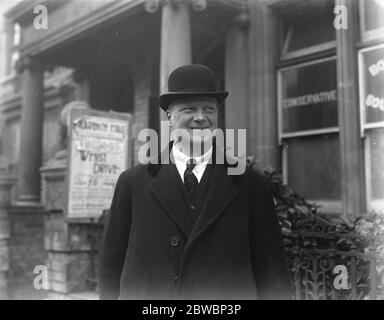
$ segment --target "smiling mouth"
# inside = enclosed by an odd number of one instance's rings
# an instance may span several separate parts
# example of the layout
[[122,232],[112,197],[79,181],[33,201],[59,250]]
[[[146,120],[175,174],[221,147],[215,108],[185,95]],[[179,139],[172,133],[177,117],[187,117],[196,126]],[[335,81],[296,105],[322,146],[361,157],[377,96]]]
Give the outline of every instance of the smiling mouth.
[[207,127],[200,128],[192,127],[190,129],[195,130],[199,130],[210,129]]

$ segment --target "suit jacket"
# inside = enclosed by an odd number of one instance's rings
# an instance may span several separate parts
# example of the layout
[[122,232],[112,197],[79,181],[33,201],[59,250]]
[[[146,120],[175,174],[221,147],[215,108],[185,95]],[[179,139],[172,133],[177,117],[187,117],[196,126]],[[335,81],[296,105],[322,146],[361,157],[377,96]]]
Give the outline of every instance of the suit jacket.
[[244,174],[237,176],[227,176],[227,164],[212,164],[211,179],[205,201],[195,225],[190,219],[178,183],[179,178],[173,164],[149,164],[137,166],[122,173],[117,181],[110,211],[104,230],[100,253],[99,267],[99,286],[101,299],[276,299],[290,299],[290,283],[284,248],[270,187],[265,177],[248,168]]

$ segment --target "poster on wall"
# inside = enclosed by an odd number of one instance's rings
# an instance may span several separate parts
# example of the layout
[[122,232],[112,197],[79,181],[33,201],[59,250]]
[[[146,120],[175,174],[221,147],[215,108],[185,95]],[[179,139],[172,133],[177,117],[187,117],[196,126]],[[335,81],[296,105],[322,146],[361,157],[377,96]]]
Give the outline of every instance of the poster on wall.
[[359,56],[360,80],[360,103],[362,119],[362,127],[372,127],[384,125],[384,45],[383,45],[373,47],[364,49],[360,51]]
[[67,175],[67,190],[68,194],[67,201],[67,218],[72,220],[77,219],[87,219],[100,217],[104,209],[109,209],[111,202],[115,185],[120,173],[127,169],[129,165],[131,129],[131,115],[123,113],[97,111],[93,110],[76,109],[72,109],[70,115],[70,121],[71,125],[69,139],[69,157]]
[[279,107],[281,126],[280,131],[282,135],[295,133],[305,131],[313,131],[338,127],[337,93],[336,72],[336,60],[332,58],[286,68],[279,71]]

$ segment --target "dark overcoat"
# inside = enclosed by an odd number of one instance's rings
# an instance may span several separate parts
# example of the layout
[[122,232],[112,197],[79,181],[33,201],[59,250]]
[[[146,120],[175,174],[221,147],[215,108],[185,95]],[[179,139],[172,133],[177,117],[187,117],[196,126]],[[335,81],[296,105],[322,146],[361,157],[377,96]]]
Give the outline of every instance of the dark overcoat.
[[117,181],[110,211],[104,230],[100,253],[99,267],[99,286],[101,299],[276,299],[290,299],[290,283],[282,238],[270,186],[265,177],[248,168],[243,175],[227,175],[227,164],[212,164],[211,179],[203,206],[196,222],[192,224],[181,193],[175,164],[147,164],[137,166],[122,173]]

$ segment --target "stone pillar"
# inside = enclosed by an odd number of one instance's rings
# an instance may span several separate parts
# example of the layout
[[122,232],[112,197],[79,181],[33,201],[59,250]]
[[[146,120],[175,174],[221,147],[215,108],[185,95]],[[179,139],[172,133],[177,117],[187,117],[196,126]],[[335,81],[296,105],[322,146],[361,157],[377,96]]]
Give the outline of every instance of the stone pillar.
[[336,30],[337,50],[338,110],[338,115],[340,131],[340,137],[342,193],[343,214],[348,215],[358,215],[366,211],[365,196],[363,145],[360,135],[359,120],[359,111],[357,65],[357,56],[355,43],[357,38],[358,25],[356,17],[357,15],[357,1],[353,0],[336,0],[336,5],[346,6],[348,14],[348,28]]
[[276,18],[271,9],[260,1],[249,1],[250,18],[251,22],[249,32],[249,83],[250,87],[249,94],[249,121],[250,123],[248,132],[249,140],[249,154],[255,155],[258,167],[262,168],[269,167],[280,169],[277,123],[276,72],[275,68],[277,36],[276,27]]
[[248,39],[249,17],[248,11],[244,8],[235,19],[232,26],[227,32],[226,36],[225,59],[225,80],[226,88],[230,93],[226,101],[225,119],[226,123],[225,127],[229,129],[247,129],[248,137],[251,124],[249,121],[249,61]]
[[[167,83],[169,74],[176,68],[179,66],[192,63],[192,52],[190,22],[189,9],[187,4],[178,4],[175,2],[169,1],[162,9],[161,39],[160,60],[160,94],[161,94],[167,91]],[[168,141],[168,135],[160,131],[161,146],[167,145]],[[160,121],[165,120],[165,112],[161,110],[160,113]],[[162,126],[160,126],[161,131]]]
[[22,72],[23,83],[22,88],[22,102],[21,125],[21,144],[19,160],[19,171],[18,200],[29,202],[38,202],[40,198],[40,174],[39,169],[41,165],[42,153],[42,140],[44,111],[43,107],[44,101],[43,76],[43,71],[42,66],[39,60],[26,57],[21,60],[19,67],[19,72]]
[[[167,91],[167,83],[169,74],[179,66],[192,63],[192,53],[191,32],[189,10],[189,4],[196,10],[200,11],[206,9],[206,0],[170,0],[166,1],[154,0],[146,0],[146,11],[151,12],[156,11],[160,3],[164,4],[162,8],[161,37],[160,62],[160,94]],[[161,146],[165,146],[169,135],[161,133]],[[160,121],[165,120],[165,113],[161,110]]]
[[9,298],[9,268],[10,264],[9,249],[10,225],[8,211],[10,207],[11,203],[11,189],[15,180],[5,176],[1,172],[0,181],[0,300],[5,300]]
[[186,64],[190,64],[192,61],[191,36],[189,10],[187,3],[177,3],[177,1],[169,1],[162,9],[161,40],[160,65],[160,93],[163,93],[167,91],[167,82],[170,72],[179,66]]

